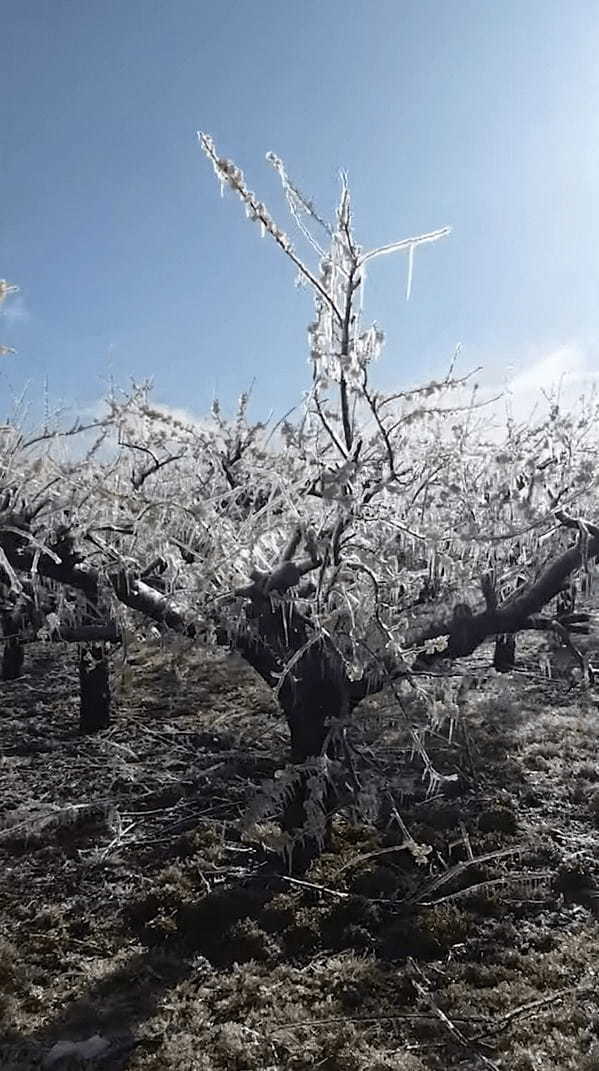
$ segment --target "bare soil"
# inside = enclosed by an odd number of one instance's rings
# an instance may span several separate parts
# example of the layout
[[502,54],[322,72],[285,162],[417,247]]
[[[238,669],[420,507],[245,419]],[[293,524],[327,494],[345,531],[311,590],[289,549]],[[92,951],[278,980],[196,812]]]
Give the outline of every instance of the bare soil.
[[261,841],[243,839],[239,818],[256,792],[286,761],[289,736],[269,692],[235,656],[157,647],[131,650],[125,667],[115,655],[116,708],[113,727],[89,738],[79,736],[75,651],[40,645],[27,651],[26,676],[0,687],[0,1066],[18,1071],[41,1067],[59,1042],[79,1042],[99,1034],[105,1047],[88,1063],[72,1052],[45,1066],[174,1071],[308,1071],[439,1071],[446,1068],[534,1071],[599,1070],[599,711],[594,693],[543,680],[534,671],[489,679],[466,694],[451,733],[443,718],[426,745],[437,768],[458,777],[428,794],[421,761],[411,759],[410,727],[419,727],[417,703],[400,717],[395,696],[382,694],[358,711],[352,742],[364,799],[360,816],[347,807],[335,818],[331,845],[300,880],[290,880],[281,861]]

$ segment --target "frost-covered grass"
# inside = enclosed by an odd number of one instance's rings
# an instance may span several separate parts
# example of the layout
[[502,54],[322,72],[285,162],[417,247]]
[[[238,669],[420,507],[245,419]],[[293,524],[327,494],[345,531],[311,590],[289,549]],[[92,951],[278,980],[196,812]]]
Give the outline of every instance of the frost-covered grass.
[[[597,1021],[595,972],[599,946],[595,909],[599,719],[593,701],[558,684],[493,679],[471,693],[450,747],[443,734],[429,745],[463,772],[458,792],[427,800],[417,776],[410,781],[409,744],[388,711],[392,697],[382,695],[365,707],[356,746],[384,771],[401,824],[384,800],[368,820],[343,811],[334,823],[332,844],[299,883],[286,878],[277,859],[241,837],[241,817],[252,794],[276,769],[286,752],[286,731],[265,689],[235,658],[173,657],[170,651],[132,652],[133,666],[121,689],[115,726],[94,738],[76,736],[72,672],[61,653],[38,648],[23,682],[3,686],[0,972],[4,1037],[0,1067],[33,1069],[57,1041],[104,1037],[111,1042],[114,1068],[202,1071],[332,1068],[339,1071],[395,1068],[416,1071],[479,1065],[483,1055],[503,1071],[594,1068]],[[431,847],[424,868],[405,846],[406,828],[415,843]],[[80,820],[71,820],[74,806],[86,805]]]

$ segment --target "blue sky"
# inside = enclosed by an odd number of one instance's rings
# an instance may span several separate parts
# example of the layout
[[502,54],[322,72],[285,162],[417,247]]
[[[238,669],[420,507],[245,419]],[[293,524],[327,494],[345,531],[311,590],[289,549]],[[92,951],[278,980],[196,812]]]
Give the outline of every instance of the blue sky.
[[452,224],[452,237],[416,253],[413,298],[405,304],[406,260],[387,258],[370,270],[366,310],[385,330],[388,342],[379,380],[393,387],[444,370],[456,343],[462,342],[464,367],[484,363],[490,382],[513,370],[530,388],[547,381],[543,370],[599,373],[599,3],[546,0],[309,0],[221,4],[197,0],[22,0],[3,6],[0,48],[0,275],[21,286],[19,298],[7,299],[0,322],[0,339],[19,353],[1,360],[0,403],[2,414],[27,383],[32,402],[40,397],[46,377],[50,397],[78,408],[93,407],[110,375],[120,383],[153,375],[159,401],[202,413],[217,394],[226,406],[255,378],[255,411],[284,410],[308,384],[305,329],[312,312],[307,291],[294,289],[292,267],[246,220],[231,193],[221,201],[213,174],[194,137],[197,128],[211,132],[221,153],[234,158],[275,215],[284,216],[274,174],[263,161],[268,149],[282,155],[296,181],[329,213],[334,207],[339,167],[349,170],[358,238],[365,247]]

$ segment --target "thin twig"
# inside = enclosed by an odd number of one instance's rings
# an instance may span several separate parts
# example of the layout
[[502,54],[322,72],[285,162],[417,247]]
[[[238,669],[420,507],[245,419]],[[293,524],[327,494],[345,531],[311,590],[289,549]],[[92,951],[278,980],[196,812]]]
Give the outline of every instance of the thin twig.
[[592,989],[590,984],[563,988],[548,996],[518,1006],[494,1021],[492,1025],[485,1031],[473,1036],[470,1040],[474,1043],[507,1029],[516,1018],[528,1016],[541,1009],[548,1006],[566,996]]
[[308,888],[339,897],[345,899],[349,898],[351,894],[339,890],[335,890],[318,884],[284,875],[281,875],[282,879],[287,882],[298,886]]

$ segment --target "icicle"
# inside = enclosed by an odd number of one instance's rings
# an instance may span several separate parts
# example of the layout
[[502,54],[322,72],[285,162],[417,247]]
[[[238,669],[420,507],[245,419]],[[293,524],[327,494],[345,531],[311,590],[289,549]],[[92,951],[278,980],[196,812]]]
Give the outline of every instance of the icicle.
[[415,245],[411,244],[408,251],[408,273],[406,293],[406,301],[410,300],[412,288],[413,268],[414,253]]

